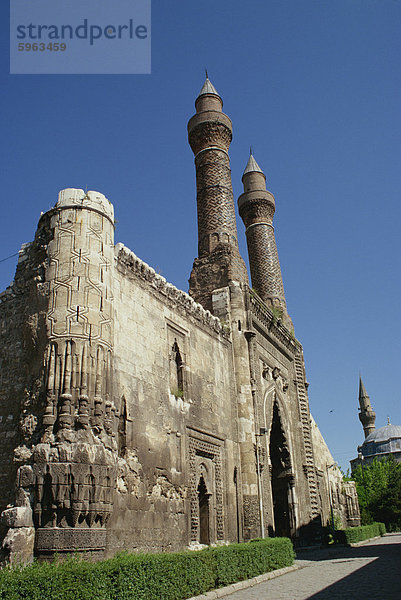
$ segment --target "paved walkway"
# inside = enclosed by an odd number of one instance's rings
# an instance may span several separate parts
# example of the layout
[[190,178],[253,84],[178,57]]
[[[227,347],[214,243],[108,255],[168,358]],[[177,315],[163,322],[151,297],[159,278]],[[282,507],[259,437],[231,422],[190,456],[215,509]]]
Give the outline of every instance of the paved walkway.
[[301,568],[277,578],[228,595],[226,600],[401,600],[401,534],[388,534],[359,547],[326,549],[299,553],[295,563]]

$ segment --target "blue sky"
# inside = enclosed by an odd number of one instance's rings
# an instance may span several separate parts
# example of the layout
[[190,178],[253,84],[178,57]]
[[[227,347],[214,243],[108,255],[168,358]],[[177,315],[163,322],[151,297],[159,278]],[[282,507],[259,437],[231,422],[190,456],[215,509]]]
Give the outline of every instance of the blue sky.
[[[17,252],[21,244],[33,239],[39,214],[55,204],[59,190],[70,186],[101,191],[114,203],[117,222],[116,237],[181,289],[188,290],[188,279],[197,248],[195,177],[193,156],[187,142],[186,123],[194,112],[194,101],[204,81],[204,66],[224,101],[224,109],[233,121],[234,136],[230,153],[235,198],[241,193],[241,178],[251,144],[276,200],[275,228],[288,306],[297,336],[304,346],[311,410],[335,458],[345,469],[364,438],[357,411],[358,374],[360,370],[377,415],[377,426],[385,425],[388,414],[394,424],[401,424],[400,391],[400,211],[401,1],[392,0],[248,0],[205,0],[201,3],[155,0],[152,4],[152,75],[9,75],[8,10],[5,1],[1,5],[0,104],[2,124],[2,231],[0,259]],[[0,263],[0,289],[4,289],[14,277],[16,258]],[[243,224],[237,220],[242,254],[247,256]]]

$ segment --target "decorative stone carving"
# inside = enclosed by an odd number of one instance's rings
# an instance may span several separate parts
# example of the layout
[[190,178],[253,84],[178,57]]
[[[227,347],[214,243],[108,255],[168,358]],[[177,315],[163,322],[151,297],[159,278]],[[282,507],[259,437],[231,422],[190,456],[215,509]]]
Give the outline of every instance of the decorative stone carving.
[[279,378],[280,374],[280,368],[278,368],[277,366],[273,368],[272,372],[272,376],[274,380],[277,380]]
[[260,518],[258,498],[252,495],[244,495],[243,500],[244,529],[249,532],[247,538],[248,539],[255,537],[259,534],[260,528]]
[[266,380],[270,379],[269,378],[269,367],[265,364],[267,363],[263,363],[262,368],[262,378]]
[[196,456],[202,456],[212,461],[214,465],[214,475],[215,479],[214,484],[215,488],[216,534],[216,540],[224,540],[223,496],[222,465],[222,453],[221,442],[214,437],[201,434],[202,439],[200,439],[190,436],[189,441],[189,460],[191,476],[190,498],[191,506],[191,542],[198,542],[199,519],[197,490],[198,482],[196,463]]
[[105,197],[95,192],[68,189],[61,192],[56,206],[48,214],[54,234],[48,246],[48,264],[46,272],[50,298],[47,316],[48,343],[45,367],[45,394],[41,441],[33,447],[31,476],[20,471],[18,495],[23,498],[33,494],[33,516],[36,529],[36,550],[39,554],[73,549],[88,550],[105,548],[106,526],[112,512],[117,470],[117,446],[113,435],[117,425],[110,395],[112,348],[113,344],[111,311],[112,293],[111,266],[113,262],[113,208]]

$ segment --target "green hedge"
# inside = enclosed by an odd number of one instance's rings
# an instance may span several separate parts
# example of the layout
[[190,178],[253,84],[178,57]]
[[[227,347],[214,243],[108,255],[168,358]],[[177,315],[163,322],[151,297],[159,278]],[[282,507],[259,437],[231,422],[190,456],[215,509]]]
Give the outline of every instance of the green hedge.
[[390,523],[392,522],[386,524],[386,526],[387,532],[391,533],[396,532],[400,532],[401,530],[401,521],[393,523]]
[[292,565],[294,560],[294,553],[291,541],[287,538],[272,538],[263,540],[256,540],[246,544],[236,544],[209,550],[214,556],[214,561],[216,565],[216,585],[213,587],[222,587],[236,582],[242,580],[248,579],[267,572]]
[[383,536],[386,532],[385,524],[381,523],[375,522],[374,523],[357,527],[348,528],[343,530],[336,531],[336,541],[340,543],[350,544],[355,543],[379,536]]
[[260,541],[206,549],[199,552],[189,552],[150,554],[134,554],[122,553],[111,559],[94,563],[73,557],[61,562],[37,563],[24,567],[7,567],[0,572],[0,599],[5,600],[94,600],[153,600],[157,598],[164,600],[182,600],[237,581],[245,579],[279,568],[293,564],[294,554],[291,542],[288,538],[273,538]]

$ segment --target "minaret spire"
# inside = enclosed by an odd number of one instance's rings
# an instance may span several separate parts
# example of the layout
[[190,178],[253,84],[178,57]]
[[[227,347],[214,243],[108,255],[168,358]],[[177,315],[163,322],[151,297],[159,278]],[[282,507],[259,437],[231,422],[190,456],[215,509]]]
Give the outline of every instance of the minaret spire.
[[371,433],[375,430],[375,423],[376,415],[372,408],[371,404],[370,399],[367,393],[361,377],[360,375],[359,380],[359,401],[360,409],[359,418],[363,426],[365,438]]
[[272,222],[275,210],[275,202],[273,194],[266,189],[266,177],[254,157],[251,146],[249,159],[242,177],[245,192],[238,198],[239,213],[245,224],[252,284],[259,295],[268,305],[281,308],[284,322],[288,327],[292,327],[292,322],[288,316],[281,272]]
[[[214,86],[209,79],[207,74],[207,70],[205,69],[206,74],[206,78],[201,90],[196,100],[195,105],[197,109],[197,113],[202,111],[202,106],[208,105],[212,108],[220,109],[220,113],[223,104],[222,100],[219,94]],[[198,110],[198,103],[199,99],[204,96],[217,96],[219,99],[219,104],[211,102],[209,97],[209,102],[203,103],[199,106],[200,110]]]
[[226,286],[231,281],[248,282],[247,270],[239,253],[229,157],[228,151],[232,136],[232,122],[222,111],[223,101],[206,73],[206,80],[195,102],[196,113],[188,122],[188,132],[189,142],[195,157],[197,188],[198,230],[198,258],[195,259],[189,283],[192,297],[207,309],[212,310],[211,295],[214,289]]

